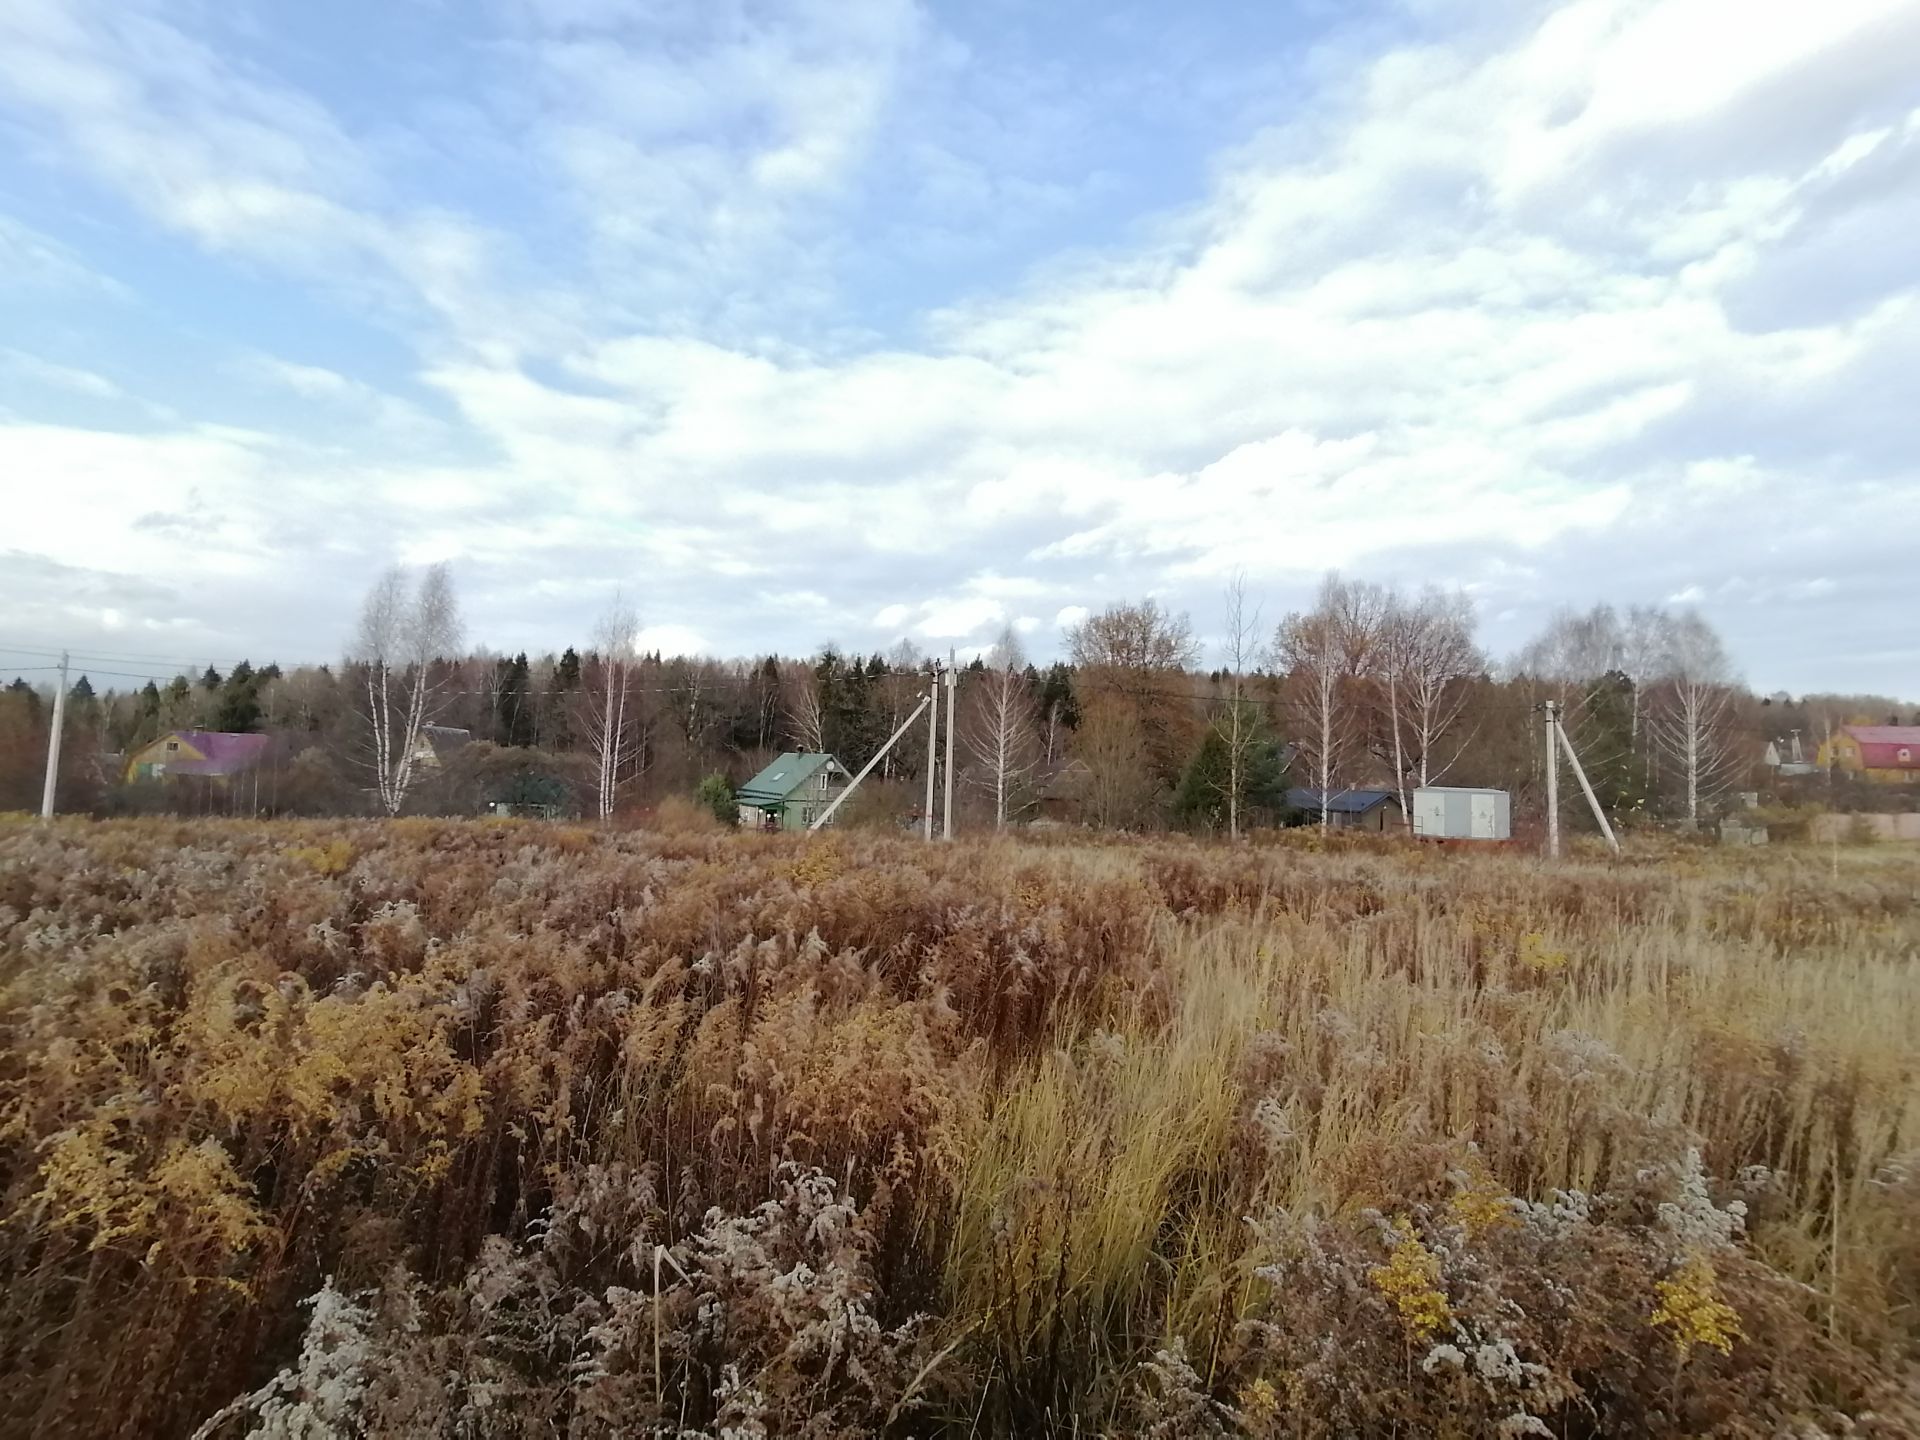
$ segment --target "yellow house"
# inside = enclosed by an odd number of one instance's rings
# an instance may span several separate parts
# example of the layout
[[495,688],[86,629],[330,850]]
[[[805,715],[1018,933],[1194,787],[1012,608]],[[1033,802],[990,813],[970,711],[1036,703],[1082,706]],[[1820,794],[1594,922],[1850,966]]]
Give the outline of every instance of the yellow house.
[[191,775],[223,780],[258,766],[268,748],[270,737],[258,734],[215,732],[188,729],[168,732],[132,752],[127,759],[125,773],[126,781],[155,780]]
[[1831,766],[1847,774],[1881,784],[1920,784],[1920,726],[1870,725],[1848,725],[1839,728],[1820,748],[1816,763],[1823,769]]

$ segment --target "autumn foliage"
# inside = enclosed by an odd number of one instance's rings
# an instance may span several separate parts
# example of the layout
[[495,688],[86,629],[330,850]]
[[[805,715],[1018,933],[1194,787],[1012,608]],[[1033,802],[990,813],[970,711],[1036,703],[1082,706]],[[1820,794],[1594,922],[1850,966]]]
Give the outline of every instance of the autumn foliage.
[[1730,857],[1690,850],[1564,864],[1306,836],[1229,849],[1174,841],[922,845],[902,838],[595,832],[538,823],[0,823],[0,1429],[10,1435],[758,1435],[1912,1434],[1920,1315],[1920,916],[1913,863],[1879,849],[1803,864],[1788,850]]

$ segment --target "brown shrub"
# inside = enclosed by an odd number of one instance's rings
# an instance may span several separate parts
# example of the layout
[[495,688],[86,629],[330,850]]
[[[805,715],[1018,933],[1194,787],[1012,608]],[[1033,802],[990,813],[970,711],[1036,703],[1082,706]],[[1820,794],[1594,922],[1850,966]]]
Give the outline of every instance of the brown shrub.
[[283,1432],[297,1422],[348,1433],[1146,1433],[1173,1434],[1530,1433],[1901,1433],[1898,1386],[1920,1347],[1918,905],[1909,868],[1886,847],[1809,878],[1789,853],[1658,852],[1549,870],[1516,853],[1469,855],[1314,835],[1228,849],[1173,838],[924,845],[894,835],[738,835],[700,824],[646,832],[424,819],[381,824],[142,821],[0,827],[0,1412],[19,1435]]

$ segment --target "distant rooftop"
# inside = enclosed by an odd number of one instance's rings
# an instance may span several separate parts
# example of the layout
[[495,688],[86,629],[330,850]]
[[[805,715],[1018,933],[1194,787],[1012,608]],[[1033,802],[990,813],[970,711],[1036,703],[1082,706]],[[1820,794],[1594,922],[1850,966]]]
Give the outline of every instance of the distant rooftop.
[[[1332,792],[1325,807],[1331,813],[1364,814],[1387,801],[1396,799],[1393,791],[1379,789],[1347,789]],[[1287,790],[1287,804],[1291,809],[1317,812],[1322,809],[1320,789],[1297,787]]]
[[271,743],[269,736],[263,734],[220,732],[197,730],[175,730],[160,739],[178,739],[205,758],[168,758],[165,762],[168,774],[215,776],[230,775],[257,765]]
[[747,804],[774,804],[784,801],[824,766],[838,764],[830,754],[815,752],[788,752],[780,756],[736,790],[736,799]]

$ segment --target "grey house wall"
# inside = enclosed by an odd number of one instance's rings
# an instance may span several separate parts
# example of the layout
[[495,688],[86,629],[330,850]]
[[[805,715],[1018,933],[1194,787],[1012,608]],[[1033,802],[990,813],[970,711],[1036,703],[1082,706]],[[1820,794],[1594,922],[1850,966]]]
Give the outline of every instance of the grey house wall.
[[[778,812],[776,828],[787,831],[804,831],[841,794],[848,788],[848,776],[824,766],[786,796]],[[760,828],[765,812],[751,802],[741,801],[739,805],[739,822],[743,828]]]
[[823,766],[821,771],[808,777],[807,781],[788,796],[781,819],[781,829],[793,831],[805,830],[847,787],[847,778]]

